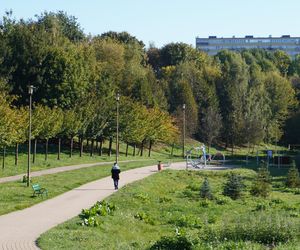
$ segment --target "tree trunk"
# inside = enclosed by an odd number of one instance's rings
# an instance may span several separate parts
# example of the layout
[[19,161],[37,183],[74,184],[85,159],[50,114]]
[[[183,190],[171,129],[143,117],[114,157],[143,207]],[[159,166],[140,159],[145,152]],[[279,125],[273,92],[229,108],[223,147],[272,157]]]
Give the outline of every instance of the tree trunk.
[[58,151],[57,160],[60,160],[61,146],[61,138],[58,138]]
[[47,161],[48,155],[48,143],[49,139],[46,139],[45,148],[45,161]]
[[94,149],[94,139],[92,139],[91,142],[90,155],[92,158],[94,151],[93,153]]
[[128,155],[128,146],[129,146],[127,141],[126,146],[126,158]]
[[89,146],[89,138],[88,140],[87,138],[86,143],[87,149]]
[[100,141],[96,140],[96,148],[95,146],[96,153],[98,150],[98,142]]
[[33,151],[33,157],[32,161],[34,164],[36,159],[37,145],[37,139],[35,139],[34,142],[34,151],[33,149],[34,153]]
[[133,156],[136,156],[136,144],[134,144],[133,151]]
[[73,137],[71,137],[70,142],[70,159],[72,157],[73,153]]
[[110,157],[112,153],[112,137],[110,137],[109,141],[109,145],[108,156]]
[[149,148],[148,157],[151,157],[152,141],[150,139],[149,144]]
[[102,156],[103,140],[101,138],[100,140],[99,152],[99,156]]
[[3,170],[5,167],[5,157],[6,151],[6,147],[3,147],[3,155],[2,168]]
[[143,156],[144,142],[143,140],[142,142],[140,152],[140,156]]
[[19,165],[18,164],[18,153],[19,145],[20,144],[16,143],[15,148],[15,166]]
[[82,157],[83,151],[83,139],[81,136],[80,141],[80,157]]
[[174,148],[175,144],[173,142],[171,150],[171,155],[173,158]]

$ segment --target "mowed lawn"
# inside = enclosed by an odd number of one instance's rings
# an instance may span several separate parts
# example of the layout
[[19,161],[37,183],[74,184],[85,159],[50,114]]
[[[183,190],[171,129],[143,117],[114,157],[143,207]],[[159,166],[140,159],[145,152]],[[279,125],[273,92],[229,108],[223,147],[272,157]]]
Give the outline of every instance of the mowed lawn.
[[[255,171],[247,169],[236,169],[223,171],[164,171],[124,187],[107,199],[110,204],[114,204],[116,208],[112,215],[102,216],[97,217],[100,226],[82,226],[82,219],[77,217],[50,230],[42,235],[37,242],[42,249],[192,249],[276,249],[285,250],[300,249],[300,190],[284,188],[284,177],[274,177],[272,192],[268,198],[252,197],[249,191],[256,175]],[[224,184],[232,171],[241,175],[246,186],[241,199],[234,200],[221,194]],[[214,197],[213,201],[200,198],[199,190],[206,176],[208,178]]]
[[[39,183],[41,187],[47,188],[48,192],[48,198],[52,198],[58,195],[80,186],[84,184],[110,175],[111,165],[104,165],[75,170],[54,174],[31,178],[31,183]],[[22,209],[43,201],[47,198],[46,196],[42,197],[32,197],[33,191],[31,187],[27,187],[26,183],[22,183],[21,180],[17,182],[0,183],[0,215],[8,213],[13,211]],[[134,168],[156,164],[157,160],[142,160],[144,161],[137,162],[119,163],[123,171]]]

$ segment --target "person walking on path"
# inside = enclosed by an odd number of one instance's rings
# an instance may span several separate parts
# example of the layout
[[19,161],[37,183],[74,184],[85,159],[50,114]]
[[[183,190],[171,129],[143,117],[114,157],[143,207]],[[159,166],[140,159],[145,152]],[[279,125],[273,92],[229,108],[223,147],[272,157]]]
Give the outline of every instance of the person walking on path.
[[114,163],[114,164],[111,170],[112,178],[114,182],[114,187],[116,191],[118,188],[119,175],[121,171],[120,172],[120,168],[117,163]]

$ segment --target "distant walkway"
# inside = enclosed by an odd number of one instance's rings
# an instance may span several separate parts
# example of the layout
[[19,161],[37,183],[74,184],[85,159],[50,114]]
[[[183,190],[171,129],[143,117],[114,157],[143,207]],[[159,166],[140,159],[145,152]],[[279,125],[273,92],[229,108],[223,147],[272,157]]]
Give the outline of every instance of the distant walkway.
[[[115,162],[111,161],[109,162],[100,162],[83,164],[66,166],[61,167],[51,168],[44,170],[42,170],[31,172],[30,176],[33,177],[58,173],[68,171],[84,168],[86,168],[96,166],[113,164]],[[19,175],[4,177],[0,178],[0,183],[10,182],[15,181],[21,180],[26,173],[19,174]],[[128,160],[124,161],[120,161],[120,163],[133,162],[144,161],[142,160]]]
[[[0,250],[18,250],[39,249],[36,245],[36,241],[41,234],[58,225],[78,215],[83,208],[90,208],[97,200],[102,200],[115,192],[112,181],[110,177],[106,177],[86,184],[60,195],[25,209],[0,216]],[[121,172],[120,189],[125,185],[149,176],[157,172],[157,165],[137,168]],[[178,163],[172,163],[168,169],[176,169],[178,170],[186,168],[186,162],[180,162]],[[210,167],[203,170],[215,169],[214,167]],[[221,168],[226,170],[226,167]]]

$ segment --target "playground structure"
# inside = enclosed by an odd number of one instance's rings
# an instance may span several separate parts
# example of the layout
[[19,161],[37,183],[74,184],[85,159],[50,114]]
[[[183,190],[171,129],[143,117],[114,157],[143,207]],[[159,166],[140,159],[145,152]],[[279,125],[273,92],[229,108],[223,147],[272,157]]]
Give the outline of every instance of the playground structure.
[[206,150],[205,145],[203,145],[199,147],[194,147],[187,151],[186,152],[186,169],[188,169],[188,167],[196,168],[197,169],[204,168],[209,164],[213,162],[216,163],[220,163],[224,164],[225,160],[225,155],[220,152],[218,152],[214,155],[206,154]]
[[290,156],[284,155],[284,153],[280,151],[265,150],[258,150],[256,153],[256,161],[258,166],[261,158],[266,161],[268,167],[270,166],[274,166],[280,168],[280,166],[287,166],[291,164],[291,161]]

